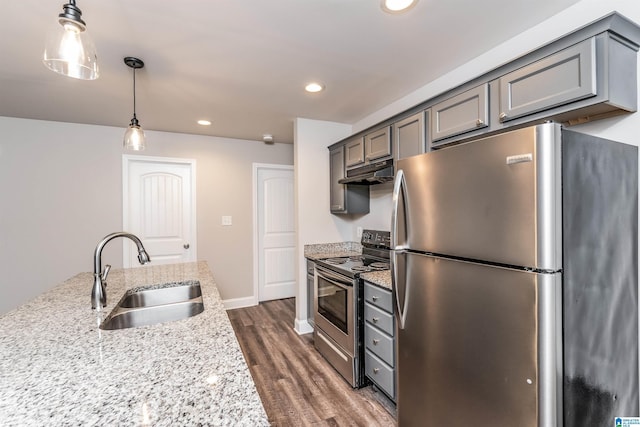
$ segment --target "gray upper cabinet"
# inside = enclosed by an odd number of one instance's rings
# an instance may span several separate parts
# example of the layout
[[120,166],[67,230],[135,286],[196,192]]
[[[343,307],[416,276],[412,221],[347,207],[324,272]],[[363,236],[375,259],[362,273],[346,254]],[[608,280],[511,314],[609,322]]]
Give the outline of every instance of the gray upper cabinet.
[[543,119],[572,123],[585,121],[609,114],[637,110],[637,46],[613,33],[606,32],[584,40],[501,76],[498,80],[500,104],[498,118],[505,126]]
[[330,212],[334,214],[364,214],[369,212],[369,190],[368,186],[347,185],[341,184],[337,181],[345,177],[345,159],[346,145],[340,145],[330,150]]
[[449,98],[432,106],[432,110],[431,137],[433,142],[441,140],[475,130],[487,127],[489,124],[489,110],[488,106],[489,94],[489,83],[484,83],[467,91]]
[[391,126],[386,126],[386,127],[365,135],[364,139],[365,143],[365,158],[366,162],[380,160],[386,158],[391,157],[392,153],[391,138]]
[[340,179],[344,178],[345,173],[344,168],[344,146],[341,146],[330,151],[330,211],[336,213],[342,213],[345,209],[345,185],[337,183]]
[[356,166],[365,162],[364,139],[360,137],[346,143],[344,148],[345,150],[345,165],[348,169],[348,167]]
[[421,111],[403,119],[393,124],[392,132],[393,138],[393,150],[395,159],[400,159],[424,153],[425,151],[425,112]]
[[500,101],[499,121],[503,122],[560,105],[595,96],[597,92],[596,77],[596,38],[591,38],[524,67],[507,74],[499,79]]

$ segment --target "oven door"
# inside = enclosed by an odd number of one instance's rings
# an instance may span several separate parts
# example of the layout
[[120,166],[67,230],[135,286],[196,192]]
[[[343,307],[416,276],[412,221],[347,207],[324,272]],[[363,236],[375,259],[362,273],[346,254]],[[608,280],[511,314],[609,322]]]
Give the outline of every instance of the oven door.
[[315,324],[331,338],[351,356],[355,356],[355,322],[353,286],[353,280],[316,265],[315,314]]

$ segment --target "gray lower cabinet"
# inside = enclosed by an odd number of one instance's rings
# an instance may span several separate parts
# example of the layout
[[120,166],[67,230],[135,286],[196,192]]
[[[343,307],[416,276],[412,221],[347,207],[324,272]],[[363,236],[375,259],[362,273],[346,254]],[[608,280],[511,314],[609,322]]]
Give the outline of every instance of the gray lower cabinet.
[[392,129],[394,158],[397,160],[424,153],[426,141],[425,138],[425,116],[426,112],[422,111],[394,123]]
[[337,181],[345,177],[345,144],[330,150],[330,212],[334,214],[363,214],[369,212],[369,186],[349,185],[341,184]]
[[365,340],[365,374],[382,391],[395,402],[396,396],[396,381],[395,322],[391,292],[365,281],[364,286],[365,308],[364,306],[365,324],[364,332]]
[[432,142],[434,145],[438,141],[455,136],[479,129],[485,128],[489,126],[489,84],[485,83],[480,85],[436,104],[431,107],[432,121],[430,125]]

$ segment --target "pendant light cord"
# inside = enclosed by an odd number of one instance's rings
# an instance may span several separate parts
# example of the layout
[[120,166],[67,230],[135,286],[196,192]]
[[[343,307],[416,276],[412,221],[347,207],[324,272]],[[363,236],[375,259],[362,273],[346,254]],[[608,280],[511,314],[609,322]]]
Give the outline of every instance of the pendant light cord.
[[136,115],[136,77],[135,79],[136,73],[136,68],[133,68],[133,118],[137,120]]

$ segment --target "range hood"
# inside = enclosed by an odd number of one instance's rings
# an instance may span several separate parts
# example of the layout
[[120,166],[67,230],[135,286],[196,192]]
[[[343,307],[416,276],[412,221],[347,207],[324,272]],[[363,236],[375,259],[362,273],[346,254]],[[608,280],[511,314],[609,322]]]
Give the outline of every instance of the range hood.
[[371,185],[383,183],[391,181],[394,179],[394,174],[393,159],[389,159],[384,161],[365,165],[347,170],[345,178],[338,180],[338,183],[343,184],[350,184]]

